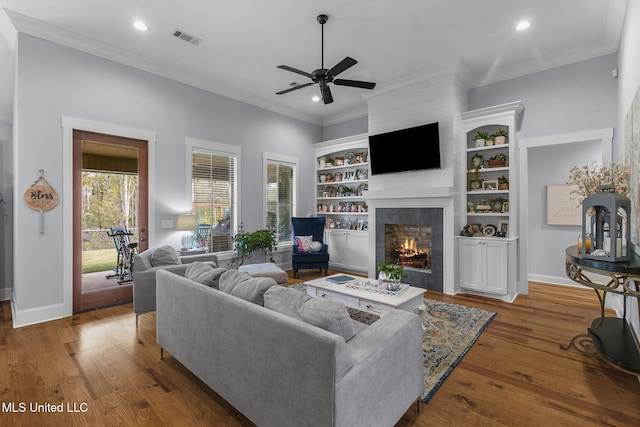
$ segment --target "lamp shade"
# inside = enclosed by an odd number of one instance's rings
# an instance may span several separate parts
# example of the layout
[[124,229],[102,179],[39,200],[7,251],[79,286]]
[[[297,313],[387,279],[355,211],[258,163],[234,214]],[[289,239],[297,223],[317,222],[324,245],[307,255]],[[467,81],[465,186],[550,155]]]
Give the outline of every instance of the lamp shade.
[[182,214],[178,216],[176,224],[176,230],[181,231],[195,231],[198,227],[198,222],[197,215],[191,214]]

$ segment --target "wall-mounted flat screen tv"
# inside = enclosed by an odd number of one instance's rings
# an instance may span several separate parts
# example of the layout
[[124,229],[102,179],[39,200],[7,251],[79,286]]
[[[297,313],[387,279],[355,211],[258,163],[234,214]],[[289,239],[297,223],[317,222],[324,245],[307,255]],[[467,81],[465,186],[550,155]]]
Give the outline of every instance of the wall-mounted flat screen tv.
[[370,170],[373,175],[441,168],[440,158],[439,133],[438,122],[369,136],[369,154]]

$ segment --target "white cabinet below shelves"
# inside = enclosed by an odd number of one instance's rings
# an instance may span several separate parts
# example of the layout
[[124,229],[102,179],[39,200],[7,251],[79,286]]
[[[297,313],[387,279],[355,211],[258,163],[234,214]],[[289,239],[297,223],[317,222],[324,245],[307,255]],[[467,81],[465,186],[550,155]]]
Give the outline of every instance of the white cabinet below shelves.
[[516,268],[516,239],[504,238],[470,238],[458,237],[459,285],[462,292],[467,291],[474,293],[495,295],[501,297],[500,299],[510,300],[515,290]]
[[337,229],[327,229],[325,232],[325,239],[328,246],[330,257],[330,267],[335,269],[366,273],[368,269],[368,233],[365,231],[357,231]]

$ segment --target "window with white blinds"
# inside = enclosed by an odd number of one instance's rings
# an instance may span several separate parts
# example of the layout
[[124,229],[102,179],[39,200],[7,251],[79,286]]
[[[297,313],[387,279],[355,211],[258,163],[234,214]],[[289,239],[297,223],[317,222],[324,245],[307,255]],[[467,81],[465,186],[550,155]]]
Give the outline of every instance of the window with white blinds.
[[265,153],[265,182],[266,214],[265,221],[266,227],[276,233],[276,238],[278,242],[290,243],[292,240],[292,228],[291,219],[296,210],[296,201],[297,159],[278,155]]
[[191,147],[191,162],[192,212],[197,214],[199,223],[210,226],[208,245],[210,252],[228,251],[233,249],[233,231],[235,227],[234,221],[236,217],[237,201],[237,168],[238,158],[232,153],[212,151],[197,147]]

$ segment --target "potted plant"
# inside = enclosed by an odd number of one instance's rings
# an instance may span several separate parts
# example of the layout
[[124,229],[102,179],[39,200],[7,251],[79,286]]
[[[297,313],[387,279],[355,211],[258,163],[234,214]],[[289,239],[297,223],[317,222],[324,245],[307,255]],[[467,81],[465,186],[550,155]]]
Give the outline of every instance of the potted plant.
[[334,159],[330,157],[328,157],[325,159],[325,163],[326,167],[333,167],[334,163]]
[[505,144],[508,137],[508,132],[500,128],[493,134],[493,138],[495,142],[495,145],[500,145]]
[[377,265],[379,272],[378,279],[381,286],[386,286],[387,289],[389,289],[389,284],[399,285],[403,278],[406,277],[403,266],[390,261],[384,260],[378,263]]
[[494,140],[493,135],[489,135],[486,140],[485,143],[486,146],[493,146],[494,144]]
[[508,177],[504,176],[499,177],[498,180],[498,190],[508,190],[509,188],[509,181]]
[[491,168],[499,167],[503,167],[507,165],[508,157],[503,153],[498,153],[494,155],[488,160],[488,166]]
[[489,136],[488,132],[478,131],[475,136],[474,139],[476,148],[477,147],[481,147],[485,146],[485,143]]
[[277,243],[275,235],[272,231],[266,229],[262,229],[251,232],[245,232],[242,223],[234,237],[234,257],[231,262],[237,266],[243,265],[246,259],[250,258],[256,250],[263,249],[265,254],[265,258],[270,262],[276,262],[273,258],[273,251],[277,250]]

